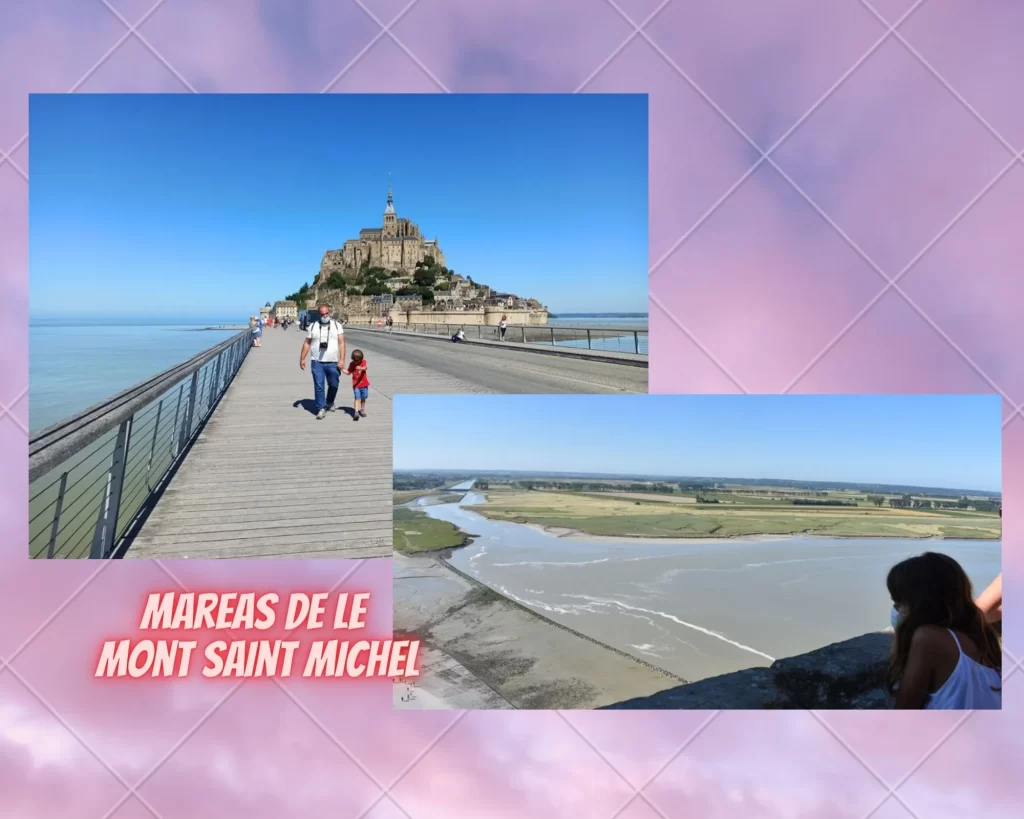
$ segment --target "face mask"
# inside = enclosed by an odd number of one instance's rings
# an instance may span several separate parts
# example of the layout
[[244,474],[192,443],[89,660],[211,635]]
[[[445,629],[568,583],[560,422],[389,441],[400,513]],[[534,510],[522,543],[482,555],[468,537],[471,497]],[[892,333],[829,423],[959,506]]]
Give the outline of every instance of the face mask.
[[891,610],[891,625],[895,630],[903,620],[903,616],[895,606]]
[[329,323],[330,319],[330,316],[320,316],[319,319],[320,323],[325,325]]

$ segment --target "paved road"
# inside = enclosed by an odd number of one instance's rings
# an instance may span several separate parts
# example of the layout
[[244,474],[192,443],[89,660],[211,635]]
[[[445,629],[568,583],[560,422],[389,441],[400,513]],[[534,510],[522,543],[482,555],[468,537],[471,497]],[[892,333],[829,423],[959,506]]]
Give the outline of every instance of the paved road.
[[[427,339],[398,339],[377,331],[347,331],[347,347],[364,349],[372,386],[365,419],[355,422],[342,410],[318,422],[311,412],[312,386],[309,370],[300,372],[297,362],[303,335],[296,330],[267,329],[260,349],[252,350],[222,400],[140,529],[132,536],[126,558],[322,557],[351,558],[390,556],[392,543],[391,398],[399,393],[549,393],[646,392],[647,369],[536,353],[447,344]],[[351,407],[351,392],[343,376],[338,408]]]
[[385,331],[349,329],[348,344],[360,346],[369,358],[391,360],[400,374],[399,381],[380,387],[391,394],[404,392],[417,393],[647,393],[647,368],[545,354],[539,352],[453,344],[428,338],[389,336]]

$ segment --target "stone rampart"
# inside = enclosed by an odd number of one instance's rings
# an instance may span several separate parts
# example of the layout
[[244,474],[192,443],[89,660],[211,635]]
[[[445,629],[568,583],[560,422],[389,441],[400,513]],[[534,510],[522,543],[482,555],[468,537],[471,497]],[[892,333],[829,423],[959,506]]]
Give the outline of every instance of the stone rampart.
[[548,315],[546,310],[492,308],[488,307],[481,310],[451,311],[447,312],[435,311],[411,311],[407,313],[397,308],[392,310],[395,326],[425,324],[444,324],[468,326],[498,326],[503,315],[507,317],[507,321],[510,326],[536,326],[547,325]]
[[834,644],[794,657],[777,660],[769,667],[744,670],[670,688],[651,695],[616,703],[604,708],[641,710],[720,709],[886,709],[890,703],[883,687],[892,639],[892,632],[875,632]]

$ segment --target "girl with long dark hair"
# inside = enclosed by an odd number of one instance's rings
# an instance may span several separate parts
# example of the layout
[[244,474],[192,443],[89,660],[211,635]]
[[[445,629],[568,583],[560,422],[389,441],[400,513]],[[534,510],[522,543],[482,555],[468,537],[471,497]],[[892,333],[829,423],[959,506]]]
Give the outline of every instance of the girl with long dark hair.
[[899,563],[890,570],[886,582],[893,604],[892,621],[895,632],[887,686],[896,708],[938,710],[1001,709],[1001,639],[974,601],[970,580],[958,562],[946,555],[928,552]]

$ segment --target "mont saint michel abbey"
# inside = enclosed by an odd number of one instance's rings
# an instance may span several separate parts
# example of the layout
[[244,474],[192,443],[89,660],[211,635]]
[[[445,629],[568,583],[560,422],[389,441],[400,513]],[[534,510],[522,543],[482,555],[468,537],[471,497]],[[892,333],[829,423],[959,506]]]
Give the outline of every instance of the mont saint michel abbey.
[[417,264],[429,255],[440,266],[445,266],[445,257],[436,239],[429,240],[424,238],[418,226],[407,218],[398,218],[394,205],[391,187],[389,183],[386,207],[383,214],[383,225],[379,227],[361,229],[358,238],[348,239],[340,250],[328,250],[322,259],[320,276],[323,281],[336,271],[348,277],[354,276],[366,261],[370,267],[378,267],[412,274]]

